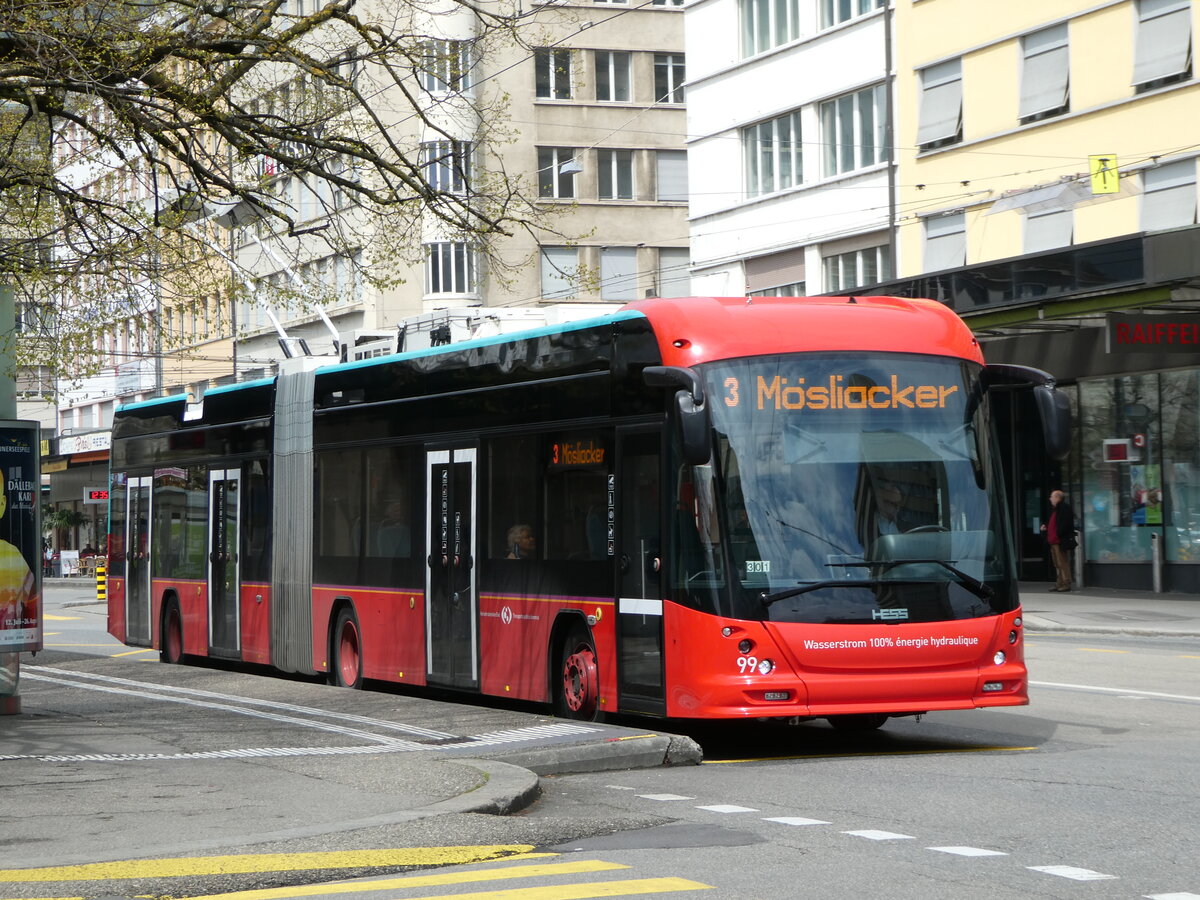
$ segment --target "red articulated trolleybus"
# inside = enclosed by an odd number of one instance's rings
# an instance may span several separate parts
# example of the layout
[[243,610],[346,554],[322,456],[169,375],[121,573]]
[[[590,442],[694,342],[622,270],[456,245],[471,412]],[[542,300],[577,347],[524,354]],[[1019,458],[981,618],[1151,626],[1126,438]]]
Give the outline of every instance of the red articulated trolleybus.
[[879,727],[889,716],[1028,703],[1012,542],[989,412],[990,390],[1032,382],[1050,455],[1062,456],[1069,442],[1069,411],[1049,375],[1036,370],[985,366],[977,341],[952,311],[937,302],[883,297],[650,299],[601,317],[356,362],[335,363],[208,391],[199,403],[178,395],[124,406],[115,415],[112,446],[109,631],[126,644],[158,648],[164,661],[208,656],[269,665],[353,687],[372,679],[552,703],[561,716],[589,719],[609,711],[692,718],[827,718],[838,726]]

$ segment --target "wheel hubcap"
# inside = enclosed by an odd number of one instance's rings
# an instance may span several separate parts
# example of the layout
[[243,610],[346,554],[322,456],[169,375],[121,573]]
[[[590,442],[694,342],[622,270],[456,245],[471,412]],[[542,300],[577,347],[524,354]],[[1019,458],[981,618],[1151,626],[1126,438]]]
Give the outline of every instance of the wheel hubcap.
[[343,627],[339,643],[339,661],[343,684],[352,685],[356,683],[358,677],[359,661],[359,650],[357,632],[352,622],[347,622]]
[[587,645],[580,645],[565,661],[563,675],[563,693],[566,704],[573,713],[583,716],[589,716],[596,708],[598,697],[598,682],[595,655],[591,647]]

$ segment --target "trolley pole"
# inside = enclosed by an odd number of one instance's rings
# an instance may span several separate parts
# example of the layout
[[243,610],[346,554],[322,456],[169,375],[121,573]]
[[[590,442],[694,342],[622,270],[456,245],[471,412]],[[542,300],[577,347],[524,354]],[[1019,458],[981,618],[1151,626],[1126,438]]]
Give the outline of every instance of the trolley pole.
[[[15,376],[15,341],[16,337],[14,300],[12,286],[0,284],[0,419],[15,419],[17,414]],[[0,715],[14,715],[20,713],[19,677],[20,663],[19,652],[0,652]]]

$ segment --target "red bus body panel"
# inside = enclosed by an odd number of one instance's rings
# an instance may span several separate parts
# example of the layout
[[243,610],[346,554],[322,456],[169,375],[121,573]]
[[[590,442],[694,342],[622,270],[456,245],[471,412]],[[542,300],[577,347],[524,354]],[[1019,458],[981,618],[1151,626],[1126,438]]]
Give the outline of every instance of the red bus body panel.
[[[665,602],[668,716],[719,718],[778,716],[826,716],[869,712],[902,713],[1026,704],[1028,700],[1021,628],[1015,624],[1019,611],[984,618],[944,622],[854,626],[741,621],[714,616]],[[775,669],[767,675],[745,674],[742,661],[749,658],[772,661]],[[754,644],[748,653],[739,652],[738,644],[745,639]],[[984,692],[984,683],[1002,683],[1002,690]],[[1002,649],[1007,659],[997,666],[992,658]],[[768,699],[768,693],[784,694],[786,700]],[[1008,641],[1011,632],[1018,633],[1015,644]]]
[[611,598],[554,597],[486,593],[481,595],[479,632],[481,664],[480,689],[486,694],[547,703],[551,699],[547,675],[550,671],[551,661],[548,656],[554,623],[562,612],[572,610],[596,619],[591,631],[595,645],[600,686],[600,708],[616,710],[617,684],[615,665],[615,605]]
[[835,351],[919,353],[959,358],[982,364],[983,360],[977,339],[951,309],[935,301],[886,297],[743,298],[706,298],[654,299],[628,304],[625,309],[642,312],[653,323],[664,365],[687,366],[715,360],[771,354]]
[[106,598],[107,606],[107,629],[109,634],[122,643],[126,643],[125,594],[125,579],[121,577],[115,577],[109,576],[106,585],[107,594]]
[[359,624],[363,670],[363,677],[407,684],[424,685],[426,669],[424,611],[424,591],[418,590],[366,588],[331,585],[315,585],[313,593],[313,667],[315,671],[329,671],[327,637],[332,624],[332,612],[338,600],[349,600],[353,605]]
[[240,622],[242,659],[247,662],[261,664],[270,664],[270,585],[266,583],[251,583],[242,583],[240,594]]

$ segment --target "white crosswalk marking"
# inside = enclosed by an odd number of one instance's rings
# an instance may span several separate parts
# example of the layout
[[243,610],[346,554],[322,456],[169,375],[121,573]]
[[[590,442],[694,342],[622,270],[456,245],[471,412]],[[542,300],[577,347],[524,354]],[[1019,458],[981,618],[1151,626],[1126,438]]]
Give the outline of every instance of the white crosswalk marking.
[[966,846],[947,846],[943,847],[927,847],[928,850],[963,856],[970,857],[1001,856],[1005,856],[1009,854],[1003,852]]
[[1105,874],[1082,868],[1062,865],[1053,865],[1049,866],[1031,866],[1025,867],[1031,870],[1079,881],[1089,881],[1111,879],[1117,879],[1115,875]]
[[766,821],[792,826],[830,825],[830,822],[800,817],[772,817],[763,819]]
[[682,801],[693,800],[697,798],[667,793],[661,794],[639,794],[637,796],[643,799],[658,801]]
[[841,832],[849,835],[861,837],[871,840],[877,841],[894,840],[913,840],[913,836],[878,830],[854,830]]
[[707,806],[698,806],[697,808],[703,810],[719,813],[730,814],[735,813],[754,812],[758,811],[757,809],[733,805],[709,805]]

